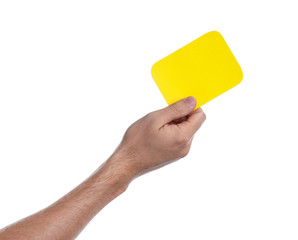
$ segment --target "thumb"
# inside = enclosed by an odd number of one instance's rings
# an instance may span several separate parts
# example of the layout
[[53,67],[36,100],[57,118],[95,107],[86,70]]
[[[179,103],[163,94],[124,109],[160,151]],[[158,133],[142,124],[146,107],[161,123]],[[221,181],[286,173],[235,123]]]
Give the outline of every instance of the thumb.
[[162,124],[165,124],[178,119],[186,116],[192,112],[196,106],[196,100],[194,97],[190,96],[190,97],[185,98],[170,105],[169,106],[158,111],[158,118],[161,122],[162,120]]

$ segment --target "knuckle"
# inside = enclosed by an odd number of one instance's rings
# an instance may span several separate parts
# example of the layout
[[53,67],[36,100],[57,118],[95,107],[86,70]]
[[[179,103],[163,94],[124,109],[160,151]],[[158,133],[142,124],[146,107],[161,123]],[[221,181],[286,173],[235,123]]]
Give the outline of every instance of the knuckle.
[[189,149],[185,148],[182,150],[181,149],[180,156],[182,158],[188,155],[189,151]]
[[179,114],[180,112],[179,107],[178,109],[177,104],[171,104],[169,107],[170,110],[175,114]]
[[146,119],[146,121],[151,122],[153,122],[155,119],[154,113],[152,112],[149,113],[144,116],[144,119]]
[[151,126],[156,125],[158,118],[155,112],[151,112],[147,114],[143,117],[142,125],[145,127],[153,127]]
[[203,111],[202,113],[202,117],[205,122],[206,119],[206,115]]
[[143,117],[147,119],[152,119],[152,112],[148,113]]
[[186,145],[187,144],[189,139],[188,138],[185,134],[181,134],[177,136],[177,143],[180,145]]

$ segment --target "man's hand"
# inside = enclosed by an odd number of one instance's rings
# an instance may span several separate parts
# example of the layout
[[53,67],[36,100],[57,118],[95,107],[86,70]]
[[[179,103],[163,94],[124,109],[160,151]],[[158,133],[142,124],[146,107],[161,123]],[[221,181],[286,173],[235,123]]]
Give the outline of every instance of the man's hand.
[[131,125],[127,130],[122,141],[114,154],[115,155],[122,156],[116,158],[118,162],[125,170],[132,179],[152,170],[156,169],[181,158],[187,155],[190,149],[193,137],[196,132],[207,118],[201,108],[199,108],[193,111],[196,105],[196,99],[193,97],[188,97],[177,102],[163,109],[152,112],[148,114]]
[[163,109],[150,113],[131,125],[126,132],[119,146],[109,159],[102,164],[92,175],[66,195],[48,207],[34,214],[0,230],[0,240],[7,240],[16,239],[29,240],[41,239],[46,240],[73,240],[96,214],[111,201],[125,190],[133,179],[147,172],[165,165],[185,156],[189,151],[194,134],[200,127],[206,118],[203,112],[200,108],[193,111],[196,105],[196,101],[193,97],[189,97],[173,104]]

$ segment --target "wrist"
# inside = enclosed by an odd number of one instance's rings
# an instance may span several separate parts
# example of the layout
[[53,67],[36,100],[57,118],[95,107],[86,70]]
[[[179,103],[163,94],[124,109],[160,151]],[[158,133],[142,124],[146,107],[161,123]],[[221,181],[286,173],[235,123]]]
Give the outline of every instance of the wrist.
[[109,184],[111,189],[115,192],[116,195],[119,195],[125,191],[128,187],[131,182],[134,178],[133,172],[130,168],[127,163],[128,161],[127,156],[124,152],[120,151],[115,151],[107,160],[107,161],[102,164],[99,168],[97,172],[99,173],[100,171],[101,178],[102,178],[106,179],[104,181]]

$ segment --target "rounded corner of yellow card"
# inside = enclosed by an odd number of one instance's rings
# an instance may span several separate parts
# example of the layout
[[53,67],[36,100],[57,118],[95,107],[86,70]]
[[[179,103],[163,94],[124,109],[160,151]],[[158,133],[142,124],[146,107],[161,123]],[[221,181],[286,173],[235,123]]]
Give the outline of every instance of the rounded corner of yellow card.
[[235,59],[237,65],[238,71],[235,70],[236,73],[237,71],[237,76],[235,78],[235,86],[241,83],[243,79],[243,72],[241,67],[237,60]]
[[157,65],[158,62],[157,62],[153,64],[151,68],[151,75],[155,81],[154,77],[155,75],[155,69]]
[[240,63],[238,63],[240,70],[240,76],[238,84],[242,82],[243,78],[243,72],[239,64]]
[[211,34],[218,35],[222,37],[222,34],[218,31],[215,30],[211,31],[205,34]]
[[212,31],[205,34],[171,54],[153,64],[151,71],[151,75],[165,99],[167,103],[171,103],[173,99],[177,99],[182,97],[193,96],[198,100],[197,108],[201,106],[237,85],[243,80],[243,73],[240,66],[223,37],[218,31]]

